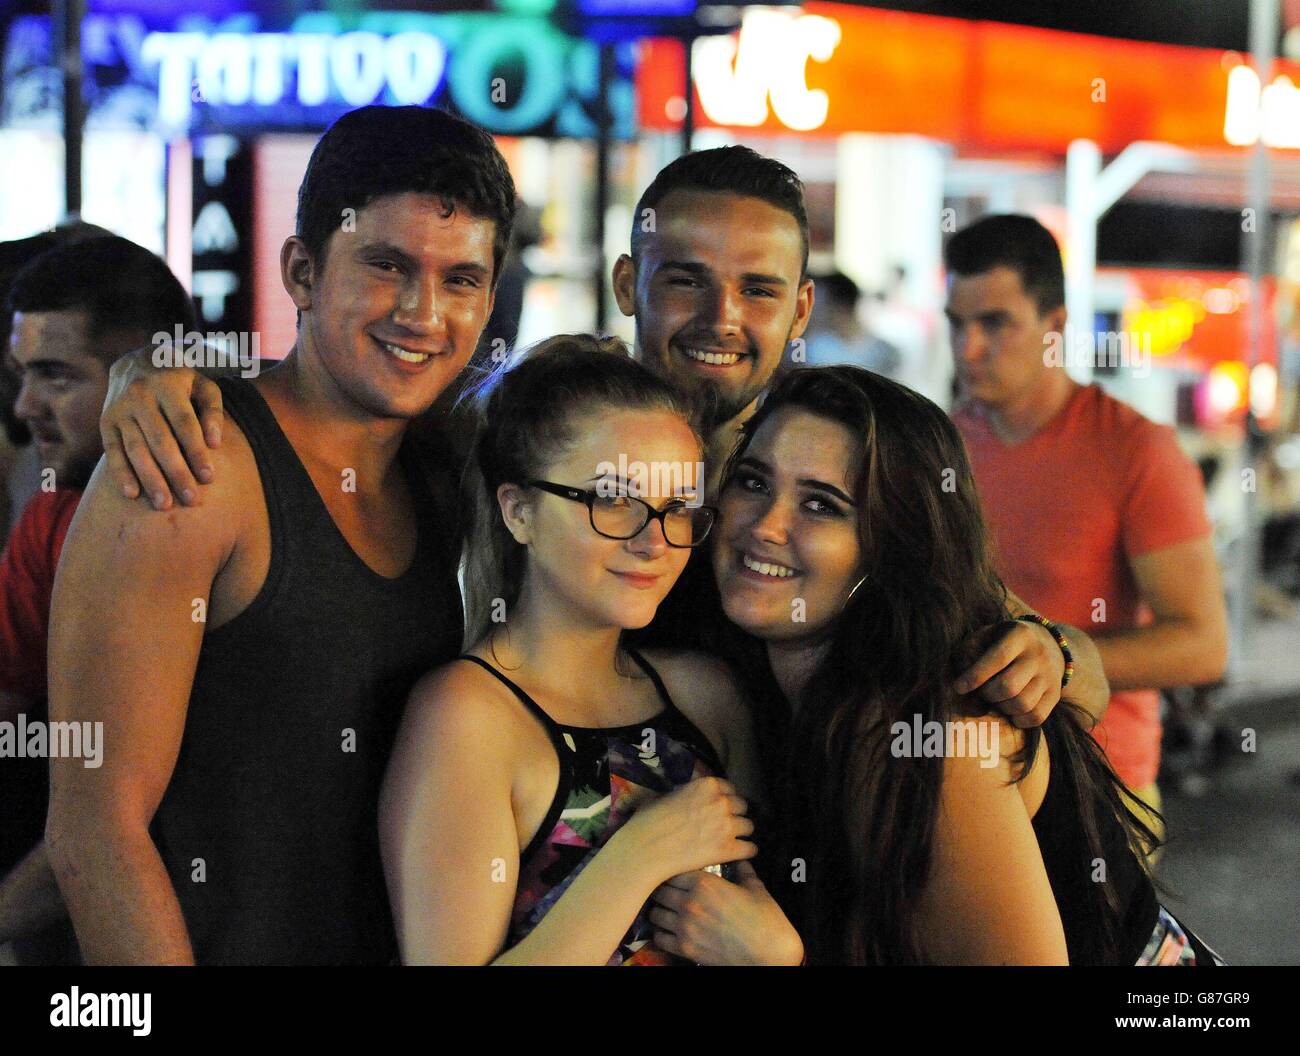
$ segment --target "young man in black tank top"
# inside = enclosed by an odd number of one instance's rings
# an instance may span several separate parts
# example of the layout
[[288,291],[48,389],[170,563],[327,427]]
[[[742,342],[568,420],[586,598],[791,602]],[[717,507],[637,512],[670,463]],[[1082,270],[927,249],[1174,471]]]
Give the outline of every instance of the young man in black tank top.
[[297,233],[281,249],[282,282],[301,314],[298,342],[282,364],[250,384],[225,387],[227,419],[201,502],[162,514],[126,495],[103,465],[95,472],[67,541],[54,598],[50,652],[50,705],[54,719],[103,722],[106,745],[99,770],[55,760],[46,845],[89,963],[384,963],[395,953],[377,850],[377,791],[402,702],[417,676],[457,653],[462,623],[450,540],[438,534],[447,518],[400,450],[408,422],[428,408],[468,360],[489,314],[515,207],[514,184],[488,135],[437,110],[373,107],[347,114],[317,144],[300,193]]

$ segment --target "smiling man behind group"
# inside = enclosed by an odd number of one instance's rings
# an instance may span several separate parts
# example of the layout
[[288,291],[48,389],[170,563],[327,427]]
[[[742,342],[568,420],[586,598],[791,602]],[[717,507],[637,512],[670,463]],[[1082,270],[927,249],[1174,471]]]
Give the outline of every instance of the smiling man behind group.
[[372,107],[346,114],[325,134],[313,153],[299,196],[297,234],[286,241],[280,259],[283,284],[300,313],[298,340],[283,364],[250,383],[223,379],[224,442],[212,455],[214,475],[200,502],[162,515],[123,494],[102,465],[92,479],[69,535],[55,590],[50,671],[51,714],[58,719],[103,720],[107,745],[98,771],[55,764],[46,844],[87,960],[93,963],[383,963],[396,955],[378,852],[375,821],[379,783],[405,696],[418,675],[456,655],[462,631],[447,483],[432,488],[403,441],[409,421],[428,408],[469,359],[488,316],[514,212],[515,192],[506,165],[487,134],[433,109]]

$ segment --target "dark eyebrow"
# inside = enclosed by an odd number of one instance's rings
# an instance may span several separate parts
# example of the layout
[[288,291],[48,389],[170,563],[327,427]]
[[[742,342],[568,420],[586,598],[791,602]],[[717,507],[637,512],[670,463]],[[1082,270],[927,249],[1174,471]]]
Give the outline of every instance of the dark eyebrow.
[[607,472],[602,474],[595,475],[587,479],[583,484],[595,483],[606,479],[610,479],[626,488],[630,482],[616,474]]
[[380,253],[397,258],[401,262],[405,264],[414,264],[414,259],[402,249],[391,242],[383,241],[363,243],[357,250],[358,255],[366,255],[374,253]]
[[677,270],[699,275],[706,275],[710,273],[708,266],[699,262],[671,260],[666,260],[660,263],[656,270]]
[[467,273],[482,277],[487,277],[490,273],[491,269],[479,263],[471,261],[465,261],[450,265],[447,270],[456,273]]
[[797,481],[799,485],[823,491],[837,498],[851,506],[857,506],[856,502],[838,488],[827,483],[808,478],[804,478]]
[[[856,507],[857,503],[837,487],[811,478],[802,478],[795,482],[801,486],[822,491],[839,499],[849,505]],[[745,456],[740,461],[739,466],[750,466],[769,476],[773,475],[772,467],[760,460],[751,456]]]
[[[419,268],[419,262],[402,248],[388,241],[377,241],[362,244],[357,251],[359,255],[381,254],[392,257],[399,263],[413,270]],[[476,261],[462,261],[449,265],[445,270],[450,273],[470,274],[480,277],[490,276],[491,269]]]
[[[691,261],[667,260],[661,263],[657,270],[678,270],[690,274],[703,276],[712,274],[711,269],[703,263]],[[757,284],[779,286],[789,286],[788,280],[780,276],[764,273],[745,273],[740,277],[745,284]]]
[[44,358],[33,360],[25,364],[20,364],[16,359],[12,360],[14,370],[61,369],[69,370],[73,369],[73,365],[70,361],[57,359]]

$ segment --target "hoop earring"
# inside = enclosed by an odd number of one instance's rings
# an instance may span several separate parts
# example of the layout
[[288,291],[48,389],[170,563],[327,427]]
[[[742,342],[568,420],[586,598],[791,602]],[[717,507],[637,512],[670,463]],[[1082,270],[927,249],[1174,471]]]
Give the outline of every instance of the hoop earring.
[[507,667],[500,659],[497,654],[496,647],[497,636],[498,629],[504,632],[506,640],[507,647],[511,646],[508,625],[508,621],[504,623],[497,625],[489,635],[489,646],[491,655],[493,659],[502,670],[509,671],[518,671],[522,666],[522,664],[514,668]]
[[866,582],[869,577],[865,573],[857,583],[856,583],[847,596],[844,604],[847,606],[860,587]]

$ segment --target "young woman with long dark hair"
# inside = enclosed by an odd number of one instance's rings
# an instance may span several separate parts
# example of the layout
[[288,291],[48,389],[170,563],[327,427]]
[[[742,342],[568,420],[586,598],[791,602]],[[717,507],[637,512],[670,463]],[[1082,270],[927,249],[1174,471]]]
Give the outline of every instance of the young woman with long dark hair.
[[[770,746],[779,777],[771,801],[782,828],[771,876],[813,963],[1214,963],[1214,955],[1160,905],[1140,855],[1155,839],[1130,807],[1131,799],[1073,708],[1064,700],[1040,728],[1021,730],[951,688],[980,642],[1009,617],[1006,591],[994,572],[977,494],[958,431],[939,407],[909,389],[856,367],[795,370],[774,389],[749,423],[726,470],[712,555],[723,607],[750,647],[754,691],[776,686],[772,701],[788,722]],[[722,951],[762,940],[750,926],[752,893],[711,876],[676,877],[656,894],[656,941],[693,959],[721,959]]]

